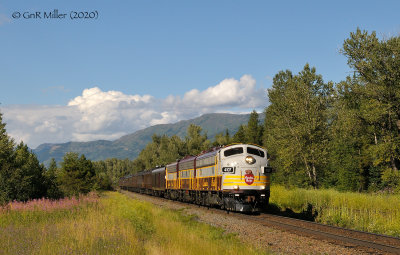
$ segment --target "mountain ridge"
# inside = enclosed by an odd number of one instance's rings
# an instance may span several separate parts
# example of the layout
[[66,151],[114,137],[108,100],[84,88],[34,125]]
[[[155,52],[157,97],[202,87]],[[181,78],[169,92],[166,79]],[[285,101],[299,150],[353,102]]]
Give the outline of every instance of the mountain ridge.
[[[183,138],[186,134],[187,128],[191,123],[200,126],[207,135],[209,139],[213,140],[216,134],[223,132],[227,129],[231,135],[237,132],[239,126],[248,122],[250,114],[209,113],[211,114],[205,114],[193,119],[179,121],[175,123],[167,124],[159,124],[145,128],[123,136],[118,139],[112,141],[106,140],[99,140],[83,142],[50,143],[46,143],[39,145],[34,151],[38,157],[39,161],[48,164],[53,157],[57,162],[61,162],[65,153],[72,151],[80,154],[84,154],[86,158],[94,161],[103,160],[107,158],[132,159],[136,158],[140,152],[151,140],[152,134],[162,135],[164,134],[170,136],[177,135]],[[260,119],[263,119],[263,115],[260,113]]]

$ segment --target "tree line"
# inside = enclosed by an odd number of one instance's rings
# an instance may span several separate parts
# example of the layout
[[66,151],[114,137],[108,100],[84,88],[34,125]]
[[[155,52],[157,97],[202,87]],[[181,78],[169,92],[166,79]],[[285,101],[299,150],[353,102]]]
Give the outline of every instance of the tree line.
[[22,142],[16,145],[13,139],[9,137],[6,131],[6,124],[4,123],[0,112],[0,205],[5,204],[12,200],[25,201],[32,199],[45,197],[53,199],[57,199],[66,196],[76,196],[82,193],[87,193],[93,190],[112,188],[112,180],[100,166],[102,162],[92,162],[83,155],[80,156],[76,153],[71,152],[65,154],[62,162],[59,167],[53,158],[47,168],[39,162],[36,155]]
[[164,135],[159,135],[153,134],[151,142],[147,144],[145,148],[141,151],[139,155],[133,162],[133,169],[149,169],[170,163],[189,155],[197,155],[204,151],[206,151],[213,147],[225,145],[233,143],[245,143],[262,144],[262,134],[263,126],[259,124],[258,114],[255,110],[251,114],[247,125],[241,125],[236,133],[231,137],[228,130],[225,131],[216,135],[214,141],[208,139],[207,134],[203,132],[201,127],[193,124],[190,124],[187,130],[187,134],[183,139],[175,135],[171,137]]
[[353,74],[337,84],[323,81],[322,76],[307,64],[301,72],[294,74],[290,70],[282,71],[275,75],[272,88],[268,90],[270,104],[265,111],[265,129],[263,141],[271,156],[271,164],[278,170],[274,177],[277,181],[290,185],[320,187],[335,187],[341,190],[364,191],[375,191],[379,190],[400,191],[400,176],[399,171],[400,161],[400,139],[399,135],[400,123],[400,36],[382,40],[378,39],[375,32],[370,33],[357,29],[344,43],[340,52],[347,57],[348,65],[353,69]]

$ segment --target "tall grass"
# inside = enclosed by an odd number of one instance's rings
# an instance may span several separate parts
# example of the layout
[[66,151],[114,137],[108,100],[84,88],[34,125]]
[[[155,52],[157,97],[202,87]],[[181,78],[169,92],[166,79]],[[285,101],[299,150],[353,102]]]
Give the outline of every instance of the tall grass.
[[317,213],[316,221],[327,224],[354,229],[400,237],[400,195],[382,194],[374,194],[347,192],[340,192],[332,189],[324,190],[310,190],[297,188],[291,189],[287,189],[282,186],[276,185],[271,186],[271,203],[276,205],[282,210],[290,209],[298,213],[308,210],[312,206],[313,210]]
[[[220,229],[196,221],[195,216],[187,216],[178,211],[166,210],[147,203],[134,200],[115,192],[105,193],[100,199],[87,201],[82,200],[67,209],[62,206],[48,210],[42,209],[47,207],[34,206],[18,210],[12,206],[0,213],[0,254],[263,254],[263,252],[239,241],[235,235],[225,233]],[[66,199],[65,203],[72,203]],[[46,204],[46,200],[40,202]]]

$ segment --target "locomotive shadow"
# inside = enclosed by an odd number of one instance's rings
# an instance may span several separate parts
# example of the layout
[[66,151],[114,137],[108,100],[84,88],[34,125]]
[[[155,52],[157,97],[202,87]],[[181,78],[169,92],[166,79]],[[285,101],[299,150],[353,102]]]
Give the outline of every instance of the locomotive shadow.
[[307,205],[307,209],[299,213],[295,212],[289,208],[286,208],[283,210],[273,203],[269,203],[268,208],[264,209],[263,212],[266,213],[277,215],[281,216],[294,218],[309,221],[315,221],[318,215],[318,211],[310,204]]

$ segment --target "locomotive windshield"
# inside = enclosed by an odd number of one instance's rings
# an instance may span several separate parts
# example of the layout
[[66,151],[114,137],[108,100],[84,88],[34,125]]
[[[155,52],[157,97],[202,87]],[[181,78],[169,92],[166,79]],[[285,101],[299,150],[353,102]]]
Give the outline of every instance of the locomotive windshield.
[[247,147],[247,153],[262,157],[266,156],[264,155],[266,154],[262,151],[251,147]]
[[243,148],[241,147],[236,147],[238,148],[234,148],[224,151],[224,156],[226,157],[238,154],[242,154],[243,152]]

